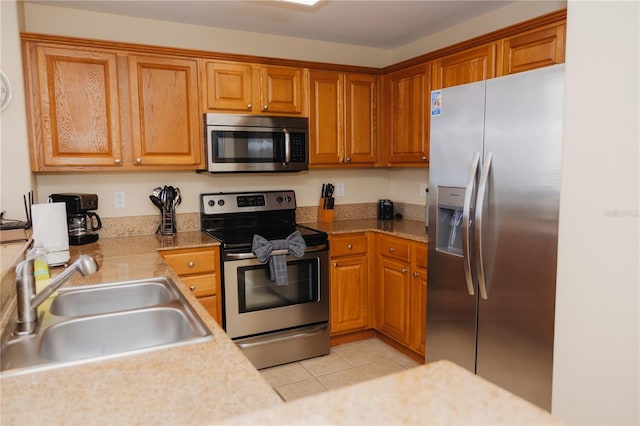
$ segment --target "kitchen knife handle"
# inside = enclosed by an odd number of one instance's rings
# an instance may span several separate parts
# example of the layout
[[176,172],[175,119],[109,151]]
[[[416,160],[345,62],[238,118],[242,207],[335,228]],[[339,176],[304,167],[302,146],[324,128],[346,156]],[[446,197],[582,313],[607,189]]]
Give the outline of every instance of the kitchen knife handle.
[[463,260],[466,284],[468,293],[472,296],[475,295],[475,291],[472,276],[471,266],[470,239],[470,228],[471,224],[470,219],[471,203],[474,192],[480,156],[478,152],[474,152],[471,162],[465,192],[463,207],[463,251],[464,255]]
[[480,297],[485,300],[488,298],[484,265],[482,245],[483,211],[486,192],[492,159],[492,153],[488,152],[486,155],[479,184],[475,215],[475,226],[474,230],[475,234],[476,252],[477,253],[476,262],[478,277]]

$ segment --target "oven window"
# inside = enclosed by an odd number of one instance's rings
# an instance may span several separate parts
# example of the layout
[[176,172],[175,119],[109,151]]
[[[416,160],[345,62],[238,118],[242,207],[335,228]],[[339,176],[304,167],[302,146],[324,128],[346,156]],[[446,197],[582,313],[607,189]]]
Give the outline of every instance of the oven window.
[[234,131],[217,131],[212,131],[213,152],[215,155],[215,161],[225,163],[269,162],[280,162],[284,157],[282,152],[284,136],[282,132]]
[[280,286],[270,279],[268,264],[263,264],[237,268],[238,280],[239,312],[244,313],[310,302],[318,301],[319,284],[319,276],[318,269],[319,261],[316,257],[312,259],[296,260],[287,262],[288,284]]

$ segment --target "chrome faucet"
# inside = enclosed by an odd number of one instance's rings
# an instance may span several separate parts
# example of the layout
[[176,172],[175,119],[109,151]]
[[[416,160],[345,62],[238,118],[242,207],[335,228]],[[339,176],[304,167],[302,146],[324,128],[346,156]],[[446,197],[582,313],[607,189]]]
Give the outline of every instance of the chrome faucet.
[[17,305],[17,311],[18,315],[15,332],[17,334],[30,334],[34,332],[38,318],[37,307],[42,303],[54,292],[63,285],[77,272],[84,276],[92,274],[98,271],[98,265],[94,258],[88,255],[80,255],[77,260],[73,263],[65,270],[53,279],[49,285],[43,289],[40,293],[36,294],[36,289],[34,273],[34,257],[29,258],[19,263],[16,267]]

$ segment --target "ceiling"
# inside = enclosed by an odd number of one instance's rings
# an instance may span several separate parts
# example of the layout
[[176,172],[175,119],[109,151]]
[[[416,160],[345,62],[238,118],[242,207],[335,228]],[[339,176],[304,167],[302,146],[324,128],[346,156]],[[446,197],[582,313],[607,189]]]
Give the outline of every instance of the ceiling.
[[27,2],[144,18],[308,39],[387,49],[393,49],[509,4],[514,1],[412,0],[323,0],[314,7],[302,6],[276,0],[131,0],[127,1],[113,0],[24,0]]

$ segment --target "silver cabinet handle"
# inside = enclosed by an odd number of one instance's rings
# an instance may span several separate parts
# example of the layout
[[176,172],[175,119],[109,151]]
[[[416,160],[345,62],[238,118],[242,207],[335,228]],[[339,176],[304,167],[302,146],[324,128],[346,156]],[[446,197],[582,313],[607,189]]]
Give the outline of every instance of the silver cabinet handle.
[[403,274],[407,272],[409,270],[406,268],[402,268],[401,272],[403,273]]
[[116,159],[114,160],[115,164],[119,165],[121,163],[121,159],[117,158],[119,159]]
[[192,291],[195,291],[196,290],[196,286],[194,285],[192,285],[188,288]]
[[346,160],[347,162],[351,162],[351,158],[349,157],[347,157]]
[[423,161],[426,161],[427,157],[423,155],[422,158]]
[[193,261],[189,261],[188,263],[188,267],[191,268],[192,268],[196,265],[195,264]]
[[250,110],[251,110],[253,106],[252,103],[250,103],[247,105],[247,109]]
[[332,265],[333,267],[337,267],[337,262],[333,262]]
[[482,244],[483,210],[492,158],[492,153],[488,152],[486,155],[481,176],[479,183],[478,194],[476,203],[475,220],[475,243],[477,255],[476,258],[476,265],[478,272],[478,277],[480,297],[485,300],[488,298],[484,267]]
[[352,244],[348,244],[347,248],[350,250],[353,248]]
[[389,250],[389,252],[393,253],[393,251],[394,253],[396,249],[394,247],[390,247]]
[[470,219],[471,203],[474,191],[480,156],[479,152],[474,152],[469,169],[468,176],[463,205],[463,251],[464,255],[463,260],[466,284],[469,295],[473,296],[475,293],[472,276],[471,267],[470,238]]
[[142,163],[142,159],[139,157],[137,157],[135,161],[137,164],[141,164]]
[[418,272],[414,272],[413,275],[415,277],[419,277],[420,275],[420,273]]
[[269,105],[268,104],[263,106],[263,110],[266,111],[268,110]]

